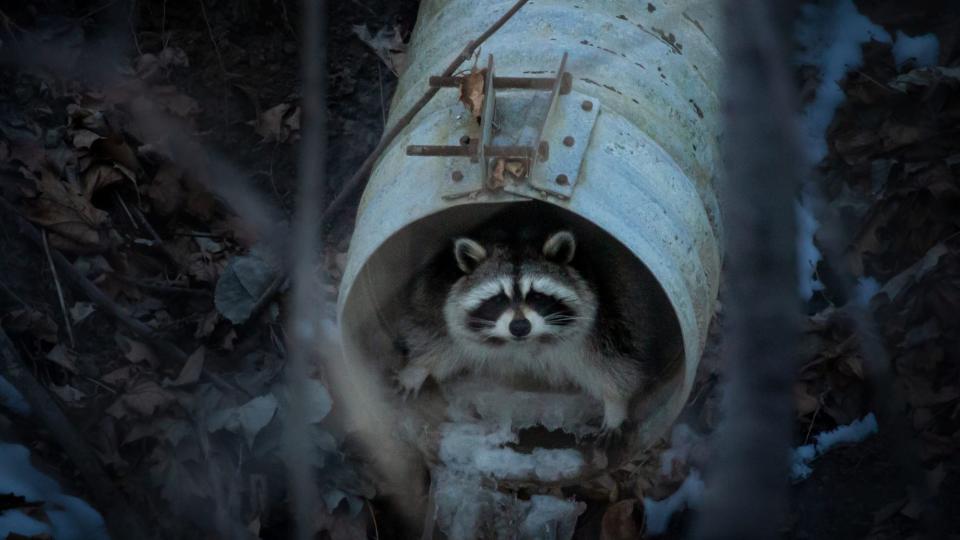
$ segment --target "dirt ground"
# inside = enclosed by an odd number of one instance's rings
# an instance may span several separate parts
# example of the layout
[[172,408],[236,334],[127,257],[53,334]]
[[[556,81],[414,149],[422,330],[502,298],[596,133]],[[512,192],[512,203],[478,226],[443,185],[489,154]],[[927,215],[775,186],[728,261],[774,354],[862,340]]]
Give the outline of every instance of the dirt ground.
[[[49,234],[50,244],[139,321],[168,337],[208,372],[228,379],[224,386],[153,353],[135,336],[68,285],[63,298],[74,319],[71,344],[50,266],[42,248],[26,238],[20,216],[0,211],[0,320],[32,372],[88,440],[116,484],[163,538],[209,538],[215,530],[245,530],[262,538],[287,538],[290,530],[278,437],[277,405],[249,399],[275,387],[284,364],[284,294],[236,302],[236,321],[215,303],[221,276],[229,274],[263,294],[277,277],[254,255],[257,237],[204,188],[233,174],[287,217],[293,212],[299,135],[300,48],[298,6],[293,0],[44,1],[0,6],[0,196]],[[812,476],[792,486],[790,518],[782,534],[791,539],[919,537],[923,529],[960,538],[960,363],[956,309],[960,304],[960,158],[960,79],[955,73],[921,72],[893,64],[888,46],[868,44],[864,67],[842,81],[846,97],[829,131],[830,153],[819,169],[821,189],[844,233],[844,263],[816,269],[828,287],[813,299],[794,394],[797,410],[794,443],[860,418],[882,400],[871,386],[839,282],[843,276],[901,283],[870,302],[893,373],[908,432],[882,431],[860,444],[837,448],[816,461]],[[414,27],[416,0],[347,0],[329,3],[328,201],[378,143],[397,76],[358,35],[354,25],[395,32],[401,45]],[[350,446],[319,424],[312,436],[323,451],[318,464],[326,507],[333,510],[333,538],[401,538],[406,536]],[[958,10],[943,3],[863,0],[861,9],[889,29],[941,36],[941,66],[958,66]],[[73,465],[43,426],[0,409],[0,436],[29,446],[36,463],[82,497],[89,492]],[[712,347],[683,420],[701,435],[704,448],[717,421],[718,384],[723,372]],[[204,159],[200,167],[186,166],[137,120],[144,96],[194,140]],[[638,480],[656,462],[615,477],[617,500],[667,496],[699,462],[694,457],[665,478]],[[326,267],[335,280],[340,277],[356,200],[327,229]],[[576,537],[599,538],[611,493],[592,493]],[[930,505],[910,484],[899,451],[912,447],[929,485]],[[692,511],[674,519],[666,538],[680,538],[688,530]],[[798,69],[801,90],[818,74]],[[923,269],[914,264],[932,252],[938,255]],[[266,414],[265,422],[228,421]],[[241,275],[240,258],[254,271]],[[20,505],[0,501],[0,511]]]

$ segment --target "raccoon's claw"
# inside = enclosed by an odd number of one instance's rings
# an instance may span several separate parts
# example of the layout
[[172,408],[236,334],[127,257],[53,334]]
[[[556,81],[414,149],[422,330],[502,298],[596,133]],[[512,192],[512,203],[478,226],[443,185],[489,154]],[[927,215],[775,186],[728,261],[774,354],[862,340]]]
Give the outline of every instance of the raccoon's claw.
[[405,401],[412,398],[416,398],[424,382],[429,375],[429,371],[425,368],[414,366],[407,366],[395,374],[394,380],[404,400]]
[[608,449],[620,442],[623,437],[623,431],[621,426],[613,427],[609,427],[605,423],[596,439],[596,444],[604,449]]

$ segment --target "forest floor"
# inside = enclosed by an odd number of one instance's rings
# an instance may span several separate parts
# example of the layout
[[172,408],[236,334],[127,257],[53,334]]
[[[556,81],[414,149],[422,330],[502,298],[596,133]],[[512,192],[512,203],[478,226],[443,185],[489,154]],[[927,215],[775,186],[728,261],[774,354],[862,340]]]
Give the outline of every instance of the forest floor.
[[[264,239],[209,191],[209,186],[249,185],[284,218],[293,214],[299,134],[300,48],[298,6],[291,0],[50,1],[0,8],[0,197],[18,211],[0,210],[0,321],[30,371],[84,436],[115,483],[162,538],[207,538],[215,531],[247,531],[252,538],[288,538],[290,529],[279,440],[280,380],[286,354],[283,322],[288,306],[284,281],[263,247]],[[810,477],[794,482],[785,538],[909,538],[931,527],[960,539],[960,534],[960,366],[960,92],[960,10],[941,2],[857,1],[862,12],[892,33],[936,34],[941,42],[937,69],[895,63],[889,43],[869,42],[863,46],[863,65],[841,80],[844,100],[828,130],[828,153],[818,169],[816,183],[824,203],[817,243],[843,246],[842,253],[815,268],[824,287],[809,301],[807,327],[793,394],[795,447],[814,442],[816,435],[877,413],[881,431],[859,444],[839,446],[815,460]],[[378,142],[416,13],[417,1],[355,0],[330,3],[327,200],[336,193]],[[716,343],[705,358],[689,405],[680,420],[694,435],[674,437],[685,455],[662,471],[658,460],[614,478],[611,490],[592,491],[576,537],[617,539],[610,520],[643,521],[641,499],[666,497],[709,458],[709,433],[716,427],[722,369]],[[329,399],[318,400],[315,432],[324,504],[333,512],[333,538],[395,538],[403,536],[364,467],[342,438],[319,422],[330,409]],[[42,246],[27,239],[23,217],[46,232],[50,247],[66,255],[76,269],[142,323],[174,343],[190,358],[184,363],[162,356],[54,272]],[[0,437],[28,446],[36,466],[85,499],[90,488],[46,427],[0,406]],[[864,304],[875,321],[897,397],[877,394],[871,357],[861,351],[849,283],[871,279],[878,285]],[[357,198],[325,231],[324,268],[336,283],[342,272]],[[0,493],[0,511],[19,510],[42,522],[50,519],[49,508]],[[888,429],[881,405],[892,399],[905,421],[900,431]],[[798,68],[798,85],[807,98],[820,76],[815,69]],[[688,528],[692,511],[673,520],[666,536],[679,539]],[[192,163],[180,158],[177,129],[193,141]],[[335,300],[335,283],[322,293]],[[63,309],[56,282],[63,281]]]

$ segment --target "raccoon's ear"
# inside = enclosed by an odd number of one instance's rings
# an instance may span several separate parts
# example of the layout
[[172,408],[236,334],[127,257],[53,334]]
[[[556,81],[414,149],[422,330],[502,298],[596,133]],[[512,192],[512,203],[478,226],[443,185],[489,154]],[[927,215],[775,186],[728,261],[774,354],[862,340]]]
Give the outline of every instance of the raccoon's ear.
[[487,253],[484,247],[477,242],[468,238],[457,238],[454,243],[454,252],[458,267],[463,271],[468,274],[477,268],[482,261],[486,259]]
[[573,234],[567,231],[559,231],[549,236],[543,246],[543,254],[550,260],[563,264],[567,264],[571,262],[575,254],[576,242]]

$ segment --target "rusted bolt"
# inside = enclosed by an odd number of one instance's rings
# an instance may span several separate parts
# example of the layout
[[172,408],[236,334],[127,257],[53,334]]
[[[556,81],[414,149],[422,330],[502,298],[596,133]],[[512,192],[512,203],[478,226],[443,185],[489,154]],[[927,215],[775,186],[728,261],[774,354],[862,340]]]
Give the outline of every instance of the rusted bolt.
[[568,147],[572,147],[574,145],[575,141],[574,137],[568,135],[568,136],[564,137],[563,141],[562,141],[564,145]]
[[555,180],[558,185],[564,186],[569,185],[569,181],[568,177],[564,174],[561,174],[557,176]]
[[471,139],[469,135],[465,135],[460,138],[460,142],[462,145],[466,145],[470,144]]
[[585,111],[591,111],[593,107],[593,103],[592,102],[588,100],[584,100],[581,104],[582,109]]
[[549,158],[549,145],[547,141],[541,141],[538,148],[538,156],[541,162],[546,162]]
[[452,172],[451,177],[454,182],[458,182],[462,180],[464,176],[462,172],[458,170],[456,170]]

